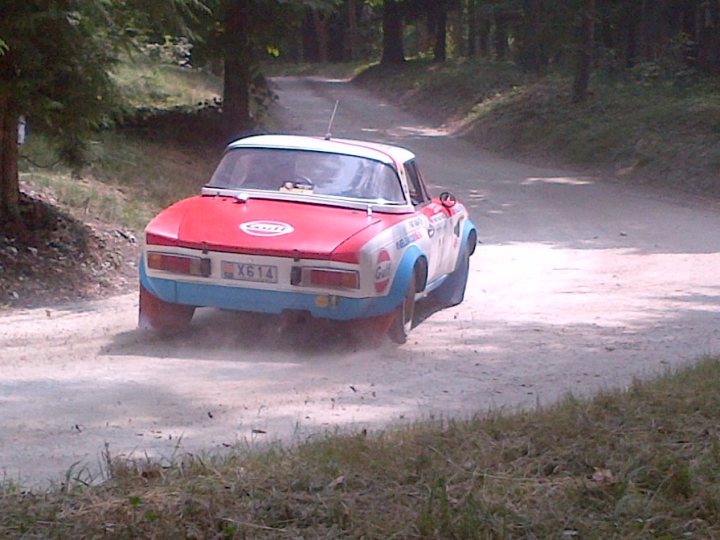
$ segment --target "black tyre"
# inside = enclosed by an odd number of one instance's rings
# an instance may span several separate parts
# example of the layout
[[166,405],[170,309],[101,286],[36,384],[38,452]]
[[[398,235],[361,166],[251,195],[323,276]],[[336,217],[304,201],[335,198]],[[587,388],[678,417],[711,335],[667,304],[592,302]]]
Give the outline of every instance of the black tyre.
[[388,334],[391,340],[398,344],[404,344],[407,340],[408,336],[414,325],[415,311],[416,279],[414,270],[408,284],[404,298],[397,310],[396,315],[389,329]]

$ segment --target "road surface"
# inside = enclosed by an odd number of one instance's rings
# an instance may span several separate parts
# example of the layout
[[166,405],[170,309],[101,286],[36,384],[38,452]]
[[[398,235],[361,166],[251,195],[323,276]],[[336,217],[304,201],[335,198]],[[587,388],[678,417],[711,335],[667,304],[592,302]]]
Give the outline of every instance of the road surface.
[[635,377],[645,377],[720,351],[720,212],[717,205],[683,196],[668,196],[643,187],[628,188],[612,180],[504,160],[457,140],[361,90],[339,81],[286,78],[275,80],[292,131],[324,135],[336,99],[341,100],[333,131],[334,135],[397,142],[415,150],[435,193],[448,188],[468,205],[482,242],[472,260],[467,300],[458,307],[429,314],[402,348],[387,343],[376,349],[363,348],[322,330],[278,332],[275,319],[201,310],[187,335],[164,341],[136,330],[137,299],[135,293],[76,305],[4,312],[0,317],[0,473],[6,480],[37,487],[62,481],[66,474],[96,481],[102,478],[102,452],[171,461],[183,453],[220,452],[236,444],[252,446],[275,440],[301,441],[330,432],[361,429],[378,430],[427,418],[465,417],[490,410],[546,405],[566,394],[585,395],[603,389],[627,386]]

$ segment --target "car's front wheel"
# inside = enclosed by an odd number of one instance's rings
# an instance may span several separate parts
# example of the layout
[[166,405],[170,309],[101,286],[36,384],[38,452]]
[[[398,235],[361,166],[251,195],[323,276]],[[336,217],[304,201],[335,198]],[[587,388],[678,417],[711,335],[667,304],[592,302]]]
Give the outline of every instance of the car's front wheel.
[[191,306],[169,303],[162,300],[151,293],[141,284],[139,295],[139,328],[146,329],[162,334],[169,334],[179,332],[187,328],[190,323],[194,313],[195,308]]
[[405,295],[402,302],[396,311],[396,315],[390,327],[388,334],[392,341],[399,344],[403,344],[406,342],[410,332],[414,325],[415,311],[416,279],[414,271],[409,280]]

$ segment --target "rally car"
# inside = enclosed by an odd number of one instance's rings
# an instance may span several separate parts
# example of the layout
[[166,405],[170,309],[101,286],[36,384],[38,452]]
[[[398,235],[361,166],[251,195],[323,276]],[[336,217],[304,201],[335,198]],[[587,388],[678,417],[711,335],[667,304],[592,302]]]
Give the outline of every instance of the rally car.
[[477,232],[465,208],[449,192],[430,197],[412,151],[396,146],[352,140],[292,135],[258,135],[230,143],[211,178],[199,195],[177,202],[157,215],[146,227],[140,267],[139,326],[163,333],[181,330],[189,324],[197,306],[261,313],[301,313],[316,317],[367,325],[375,333],[387,333],[395,342],[404,343],[414,323],[415,302],[430,295],[441,305],[454,305],[463,301],[471,256],[477,244]]

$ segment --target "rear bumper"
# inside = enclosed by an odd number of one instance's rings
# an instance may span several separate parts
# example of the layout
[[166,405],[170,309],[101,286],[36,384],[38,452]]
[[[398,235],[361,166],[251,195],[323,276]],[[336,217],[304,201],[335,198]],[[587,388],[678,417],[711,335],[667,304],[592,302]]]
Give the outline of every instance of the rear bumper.
[[142,285],[155,296],[167,302],[200,307],[212,307],[231,310],[262,313],[278,314],[288,310],[307,311],[314,317],[336,320],[348,320],[378,316],[392,313],[401,303],[407,283],[407,277],[396,276],[389,294],[381,297],[361,298],[347,298],[333,293],[321,294],[297,292],[273,291],[208,283],[185,282],[178,280],[147,277],[144,264],[140,264],[140,280]]

